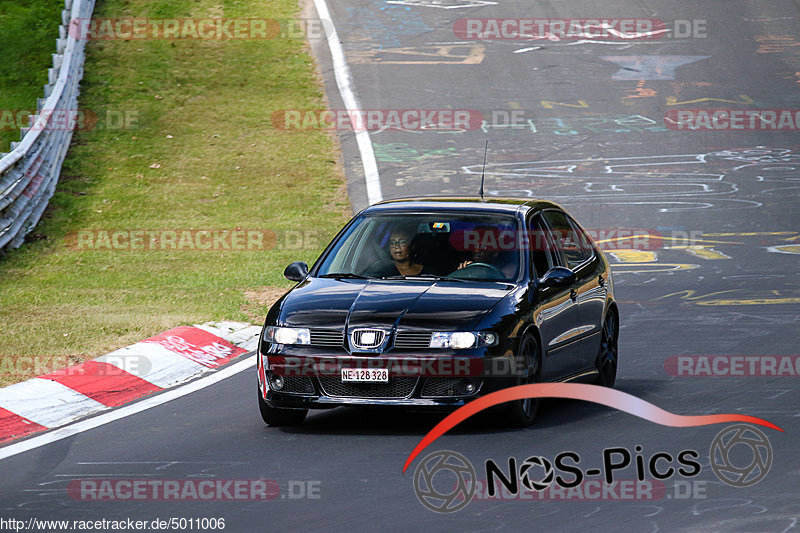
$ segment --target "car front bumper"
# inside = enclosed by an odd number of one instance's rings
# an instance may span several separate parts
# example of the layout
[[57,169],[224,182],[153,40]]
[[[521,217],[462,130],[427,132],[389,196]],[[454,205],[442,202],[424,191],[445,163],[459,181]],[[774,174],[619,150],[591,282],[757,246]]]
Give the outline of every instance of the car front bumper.
[[[278,351],[273,348],[269,353],[261,353],[259,359],[259,388],[266,403],[271,407],[321,409],[344,405],[389,405],[412,406],[428,408],[462,406],[477,397],[518,384],[520,379],[513,370],[514,357],[510,349],[492,355],[485,349],[431,355],[427,353],[343,354],[294,350],[290,353],[286,350]],[[341,370],[346,368],[388,368],[389,382],[365,383],[342,382]],[[274,376],[282,377],[282,386],[276,386]]]
[[[517,384],[513,378],[491,377],[448,378],[436,377],[390,377],[388,383],[343,383],[336,377],[304,377],[282,376],[283,387],[276,391],[272,373],[266,372],[267,382],[265,401],[272,407],[281,408],[294,408],[321,409],[344,405],[387,405],[429,407],[459,407],[482,395]],[[466,388],[467,383],[473,386],[471,391]],[[398,380],[403,380],[403,384],[398,384]],[[297,383],[303,380],[302,387]]]

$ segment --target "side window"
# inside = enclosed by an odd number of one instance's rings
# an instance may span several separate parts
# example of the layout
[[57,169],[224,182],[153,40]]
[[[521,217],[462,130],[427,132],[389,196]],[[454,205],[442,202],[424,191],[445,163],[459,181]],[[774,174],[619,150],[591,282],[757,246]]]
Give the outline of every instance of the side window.
[[529,233],[528,238],[532,264],[535,271],[535,276],[540,278],[551,268],[556,265],[556,261],[552,254],[553,246],[548,237],[548,233],[541,219],[541,215],[537,214],[534,218],[530,220],[528,226]]
[[566,217],[570,222],[576,233],[578,238],[578,242],[581,249],[585,251],[587,255],[587,259],[593,257],[595,253],[595,247],[594,242],[580,226],[571,216],[567,215]]
[[543,216],[548,226],[556,248],[561,254],[567,267],[571,269],[575,268],[592,257],[593,252],[590,245],[586,242],[586,238],[576,230],[565,213],[560,211],[551,209],[543,212]]

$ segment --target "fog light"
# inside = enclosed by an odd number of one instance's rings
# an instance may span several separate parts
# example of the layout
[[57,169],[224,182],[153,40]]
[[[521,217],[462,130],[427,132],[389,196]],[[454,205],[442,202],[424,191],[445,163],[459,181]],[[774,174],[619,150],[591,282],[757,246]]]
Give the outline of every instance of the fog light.
[[278,391],[282,389],[284,385],[284,381],[283,377],[275,374],[270,374],[269,378],[270,388],[273,390]]
[[472,394],[476,391],[477,387],[476,383],[470,379],[463,379],[458,382],[458,387],[462,395],[468,395]]
[[488,346],[492,346],[496,344],[498,339],[497,335],[488,331],[487,333],[483,333],[479,336],[483,342],[481,343]]

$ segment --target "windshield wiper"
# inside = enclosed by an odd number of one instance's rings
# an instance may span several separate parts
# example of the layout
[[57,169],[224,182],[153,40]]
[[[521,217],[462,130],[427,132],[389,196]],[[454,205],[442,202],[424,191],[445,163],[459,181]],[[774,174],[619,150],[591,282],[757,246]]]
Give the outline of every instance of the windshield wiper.
[[416,279],[431,279],[439,281],[443,280],[450,281],[466,282],[467,280],[459,278],[450,277],[431,274],[419,274],[406,276],[401,275],[391,276],[384,276],[379,279],[395,280]]
[[373,276],[368,276],[352,273],[330,273],[318,276],[318,277],[323,278],[348,279],[377,279]]

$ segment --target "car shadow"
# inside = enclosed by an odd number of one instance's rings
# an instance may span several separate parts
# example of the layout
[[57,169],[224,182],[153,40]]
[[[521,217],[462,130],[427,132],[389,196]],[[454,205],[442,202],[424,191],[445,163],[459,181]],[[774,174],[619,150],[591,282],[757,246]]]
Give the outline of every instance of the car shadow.
[[[452,411],[431,411],[400,406],[354,406],[311,412],[303,425],[267,429],[292,434],[326,435],[416,435],[423,436]],[[533,431],[572,424],[616,412],[613,408],[585,401],[564,399],[545,399],[540,406],[536,422],[528,428],[508,427],[496,411],[488,410],[471,417],[449,432],[462,435],[479,434],[497,434],[524,431]],[[633,381],[619,380],[616,389],[638,397],[649,396],[669,384],[663,380],[637,380]]]

